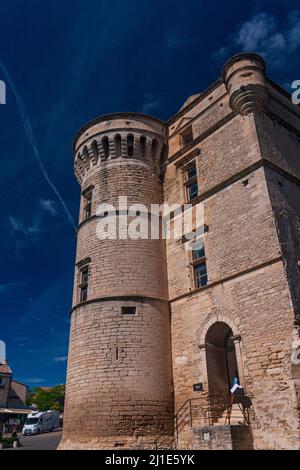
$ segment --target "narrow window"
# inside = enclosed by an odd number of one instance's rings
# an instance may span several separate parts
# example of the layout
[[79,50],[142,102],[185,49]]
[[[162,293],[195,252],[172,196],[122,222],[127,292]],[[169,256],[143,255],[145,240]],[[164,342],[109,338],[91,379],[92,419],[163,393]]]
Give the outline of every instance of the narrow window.
[[198,288],[206,285],[208,281],[207,274],[206,260],[205,253],[204,243],[203,239],[200,239],[192,251],[192,264],[194,273],[194,277],[195,287]]
[[141,136],[140,139],[140,150],[141,158],[144,159],[146,154],[146,138],[145,136]]
[[121,307],[121,314],[124,315],[135,315],[136,313],[136,307],[130,306],[125,306]]
[[181,139],[182,147],[186,146],[187,145],[193,141],[193,133],[192,126],[189,126],[181,132]]
[[89,268],[90,267],[86,266],[82,268],[80,274],[81,278],[80,283],[80,301],[83,302],[87,300],[88,290],[89,272]]
[[127,149],[128,157],[133,157],[134,145],[134,136],[132,134],[128,134],[127,139]]
[[197,173],[196,164],[197,163],[193,162],[185,169],[185,178],[186,194],[186,198],[188,202],[198,196],[198,188]]
[[84,156],[83,160],[86,162],[90,161],[89,160],[89,155],[88,151],[87,146],[84,146],[83,149],[83,158]]
[[94,162],[96,163],[98,160],[99,155],[98,154],[98,148],[96,140],[93,140],[92,144],[91,145],[92,152],[93,154]]
[[156,139],[153,139],[152,144],[152,158],[155,159],[158,148],[158,143]]
[[109,140],[107,136],[104,136],[102,139],[102,144],[104,156],[105,159],[108,159],[109,157]]
[[121,144],[121,138],[120,134],[116,134],[115,137],[115,147],[116,157],[120,157],[122,153]]
[[87,218],[91,217],[91,202],[90,202],[85,206],[84,211],[84,220],[89,219]]
[[0,378],[0,388],[5,388],[6,384],[6,379],[1,377]]
[[84,202],[83,201],[84,206],[83,211],[83,220],[85,220],[91,217],[92,211],[92,190],[91,188],[87,188],[82,194]]

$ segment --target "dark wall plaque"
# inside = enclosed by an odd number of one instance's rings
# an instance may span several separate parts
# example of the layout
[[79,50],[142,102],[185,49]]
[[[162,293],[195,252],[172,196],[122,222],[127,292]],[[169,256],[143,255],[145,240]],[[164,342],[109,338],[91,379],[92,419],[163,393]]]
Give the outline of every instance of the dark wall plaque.
[[193,391],[203,391],[203,383],[195,383],[197,384],[193,384]]

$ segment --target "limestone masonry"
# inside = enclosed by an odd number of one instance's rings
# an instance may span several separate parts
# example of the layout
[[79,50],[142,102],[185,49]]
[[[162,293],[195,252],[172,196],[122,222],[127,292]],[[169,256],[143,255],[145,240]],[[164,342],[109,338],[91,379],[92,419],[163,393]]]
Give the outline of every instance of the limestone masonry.
[[[263,59],[254,53],[244,53],[230,59],[223,68],[221,77],[204,92],[190,97],[176,115],[167,122],[140,113],[118,113],[97,118],[79,130],[74,143],[74,170],[81,189],[81,197],[69,349],[65,417],[61,449],[114,449],[167,448],[192,449],[300,449],[300,361],[295,359],[300,341],[300,107],[292,104],[290,95],[267,77]],[[143,204],[150,210],[152,204],[204,204],[204,231],[197,240],[197,250],[186,250],[189,239],[186,233],[178,239],[98,239],[96,229],[99,220],[112,214],[96,214],[99,203],[118,205],[119,196],[127,196],[129,204]],[[229,393],[235,378],[241,386],[234,394]]]

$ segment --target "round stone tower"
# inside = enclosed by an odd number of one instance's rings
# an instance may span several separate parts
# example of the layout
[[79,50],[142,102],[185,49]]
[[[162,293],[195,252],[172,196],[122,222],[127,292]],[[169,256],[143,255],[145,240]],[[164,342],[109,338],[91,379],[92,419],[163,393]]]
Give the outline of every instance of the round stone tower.
[[259,54],[245,52],[234,56],[224,65],[222,72],[222,77],[230,97],[230,105],[232,109],[243,115],[247,115],[251,113],[260,112],[265,112],[269,98],[265,69],[265,62]]
[[[70,336],[63,438],[59,448],[66,449],[112,448],[116,449],[135,448],[148,448],[159,433],[173,425],[173,396],[170,333],[170,324],[164,239],[136,239],[120,236],[118,230],[120,219],[126,224],[135,219],[129,210],[132,204],[143,204],[148,210],[152,204],[162,204],[162,168],[166,129],[164,123],[157,119],[141,114],[118,113],[97,118],[79,131],[74,141],[74,164],[76,177],[81,187],[80,217],[77,236],[77,248]],[[117,225],[117,236],[110,239],[102,239],[97,228],[106,221]],[[148,218],[147,212],[136,206],[136,215]],[[111,204],[106,211],[99,209],[99,204]],[[128,208],[119,206],[121,196],[123,204],[127,200]]]

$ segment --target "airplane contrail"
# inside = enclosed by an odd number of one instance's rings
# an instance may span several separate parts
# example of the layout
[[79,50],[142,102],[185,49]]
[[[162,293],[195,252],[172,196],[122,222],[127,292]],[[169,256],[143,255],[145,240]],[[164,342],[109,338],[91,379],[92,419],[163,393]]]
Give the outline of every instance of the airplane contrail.
[[23,101],[21,97],[17,91],[16,87],[9,74],[6,68],[0,60],[0,67],[3,71],[7,81],[11,88],[15,97],[17,105],[26,135],[28,139],[29,143],[33,150],[36,159],[42,173],[46,181],[60,202],[66,214],[69,221],[72,225],[76,231],[76,225],[74,220],[64,200],[59,191],[51,180],[49,176],[42,160],[39,152],[37,143],[30,120]]

